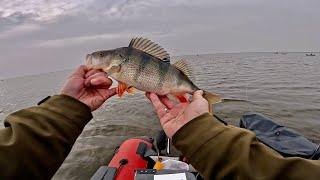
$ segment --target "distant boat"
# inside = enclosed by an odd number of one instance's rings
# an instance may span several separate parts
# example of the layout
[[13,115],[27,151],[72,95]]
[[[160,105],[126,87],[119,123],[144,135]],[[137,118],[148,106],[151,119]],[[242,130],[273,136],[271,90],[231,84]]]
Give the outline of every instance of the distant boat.
[[307,54],[304,55],[308,56],[317,56],[315,54],[311,53]]
[[278,54],[285,55],[289,53],[285,52],[274,52],[274,54]]

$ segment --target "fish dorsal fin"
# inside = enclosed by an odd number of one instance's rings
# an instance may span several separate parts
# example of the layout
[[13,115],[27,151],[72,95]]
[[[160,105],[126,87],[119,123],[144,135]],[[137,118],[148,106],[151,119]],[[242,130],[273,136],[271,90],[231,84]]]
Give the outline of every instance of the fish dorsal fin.
[[174,66],[184,74],[191,80],[194,80],[194,78],[192,70],[186,61],[182,59],[183,60],[180,60],[174,63],[173,66]]
[[168,62],[170,62],[170,57],[169,55],[162,47],[148,39],[139,37],[141,38],[133,38],[130,43],[129,46],[130,47],[140,50],[153,56],[158,58],[163,61]]

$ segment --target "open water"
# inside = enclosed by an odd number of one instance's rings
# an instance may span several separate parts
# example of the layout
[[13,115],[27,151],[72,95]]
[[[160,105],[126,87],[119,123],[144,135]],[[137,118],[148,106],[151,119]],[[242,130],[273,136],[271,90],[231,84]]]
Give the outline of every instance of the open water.
[[[285,55],[269,53],[231,53],[227,54],[195,55],[172,58],[176,60],[182,58],[187,59],[193,68],[196,79],[195,84],[206,90],[218,93],[223,96],[225,102],[215,105],[216,114],[231,124],[237,125],[241,116],[245,113],[256,112],[261,113],[273,119],[277,122],[296,130],[314,142],[320,143],[320,54],[314,57],[308,57],[303,53],[289,53]],[[154,135],[160,127],[156,116],[151,106],[142,93],[137,93],[133,96],[126,96],[120,99],[116,97],[111,98],[98,110],[94,114],[94,119],[88,123],[83,132],[77,140],[70,154],[54,177],[54,179],[89,179],[99,166],[107,164],[112,156],[114,148],[127,138],[138,136]],[[17,110],[35,105],[40,100],[49,95],[57,94],[70,71],[62,71],[51,73],[0,80],[0,126],[3,126],[3,121],[7,115]]]

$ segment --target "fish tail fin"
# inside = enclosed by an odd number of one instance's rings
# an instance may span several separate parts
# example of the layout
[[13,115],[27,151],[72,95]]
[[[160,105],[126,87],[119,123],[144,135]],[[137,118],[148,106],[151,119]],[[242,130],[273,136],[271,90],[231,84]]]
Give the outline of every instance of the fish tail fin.
[[218,95],[217,94],[206,91],[204,91],[203,96],[209,103],[209,112],[212,113],[213,113],[212,105],[218,103],[222,101],[221,97]]

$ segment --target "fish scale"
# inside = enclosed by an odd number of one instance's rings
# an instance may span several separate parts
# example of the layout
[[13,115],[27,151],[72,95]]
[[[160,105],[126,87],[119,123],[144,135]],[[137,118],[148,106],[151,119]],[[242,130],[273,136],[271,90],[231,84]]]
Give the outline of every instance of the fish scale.
[[[138,57],[132,56],[129,61],[125,62],[127,63],[122,64],[122,71],[126,73],[121,73],[121,75],[114,77],[120,80],[119,81],[123,82],[127,82],[128,86],[133,86],[138,89],[142,90],[146,90],[153,91],[157,89],[157,85],[159,80],[159,77],[157,63],[150,61],[146,63],[144,63],[144,67],[142,69],[141,66],[141,61]],[[152,76],[149,75],[152,74]]]
[[[163,88],[158,85],[161,84],[160,79],[161,74],[159,72],[159,63],[149,60],[149,61],[145,66],[138,79],[138,82],[140,82],[141,87],[136,87],[139,89],[145,89],[150,92],[155,92],[162,89],[160,88]],[[150,76],[151,75],[153,76]]]

